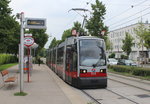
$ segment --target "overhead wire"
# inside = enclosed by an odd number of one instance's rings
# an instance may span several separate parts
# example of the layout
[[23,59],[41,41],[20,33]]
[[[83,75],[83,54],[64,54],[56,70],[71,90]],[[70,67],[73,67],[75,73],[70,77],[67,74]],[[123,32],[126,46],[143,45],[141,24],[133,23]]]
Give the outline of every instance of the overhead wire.
[[130,5],[132,6],[119,14],[110,18],[105,21],[106,22],[107,22],[115,18],[116,17],[117,17],[127,12],[132,9],[132,8],[140,5],[149,0],[145,0],[135,5]]
[[128,17],[122,19],[109,25],[110,26],[112,26],[119,23],[124,20],[128,19],[140,13],[149,9],[150,7],[146,8],[145,9],[135,13],[136,14],[131,15]]
[[[123,25],[130,22],[140,18],[149,14],[150,14],[150,12],[147,13],[143,15],[130,20],[123,23],[119,25],[113,27],[115,27],[115,28]],[[112,30],[113,30],[113,29],[112,28]]]

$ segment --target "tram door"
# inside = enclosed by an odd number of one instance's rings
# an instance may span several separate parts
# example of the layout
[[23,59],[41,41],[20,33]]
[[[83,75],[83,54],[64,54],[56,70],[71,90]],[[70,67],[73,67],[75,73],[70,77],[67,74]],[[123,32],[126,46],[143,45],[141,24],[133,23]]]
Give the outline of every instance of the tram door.
[[72,59],[73,61],[73,53],[71,47],[72,46],[67,46],[66,49],[66,69],[65,67],[66,71],[66,75],[65,73],[66,77],[66,81],[71,84],[72,80],[71,73],[72,75],[73,64]]

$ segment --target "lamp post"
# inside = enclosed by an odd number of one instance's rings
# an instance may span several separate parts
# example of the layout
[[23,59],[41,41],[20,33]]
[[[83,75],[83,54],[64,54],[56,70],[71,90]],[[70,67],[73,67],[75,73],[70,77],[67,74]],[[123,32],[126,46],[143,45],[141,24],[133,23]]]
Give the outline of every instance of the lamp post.
[[[34,58],[35,58],[35,52],[37,48],[39,45],[36,43],[35,43],[30,47],[34,49],[34,56],[33,54]],[[34,65],[35,63],[35,59],[34,60]]]
[[20,92],[23,92],[24,88],[23,90],[23,80],[24,82],[23,75],[23,68],[24,54],[24,23],[25,21],[24,14],[22,11],[21,13],[17,13],[17,18],[20,19],[21,26],[20,29],[20,33],[21,31],[20,36],[20,48],[19,46],[20,50],[20,58],[19,56],[20,60],[19,58],[20,62],[18,63],[20,63],[19,67],[20,65]]

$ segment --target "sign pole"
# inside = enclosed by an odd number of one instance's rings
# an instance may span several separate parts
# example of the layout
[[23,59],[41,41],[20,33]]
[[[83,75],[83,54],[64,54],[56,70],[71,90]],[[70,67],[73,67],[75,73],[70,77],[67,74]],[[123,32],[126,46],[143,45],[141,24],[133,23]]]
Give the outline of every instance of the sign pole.
[[28,73],[28,77],[27,81],[29,82],[30,80],[30,76],[29,78],[30,74],[30,58],[29,60],[30,54],[30,48],[29,47],[27,48],[28,54],[28,71],[27,69]]
[[20,61],[20,68],[21,66],[20,71],[20,92],[23,92],[23,81],[24,83],[23,74],[23,69],[24,55],[24,13],[23,12],[20,14],[21,16],[20,20],[21,24],[21,28],[20,32],[21,30],[20,43],[20,58],[21,56]]

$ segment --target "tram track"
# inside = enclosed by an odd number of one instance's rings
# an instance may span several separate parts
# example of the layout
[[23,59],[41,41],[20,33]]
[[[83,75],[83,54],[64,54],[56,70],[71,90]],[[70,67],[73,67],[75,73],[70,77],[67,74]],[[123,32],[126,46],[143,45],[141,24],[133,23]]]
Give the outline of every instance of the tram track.
[[109,78],[107,79],[120,83],[133,87],[140,89],[145,91],[150,92],[150,90],[145,89],[137,86],[133,85],[123,82],[113,79]]
[[82,92],[90,98],[92,98],[90,99],[94,101],[92,102],[95,102],[97,104],[103,104],[101,103],[96,99],[93,97],[88,93],[84,90],[81,90]]
[[[103,89],[110,92],[118,96],[123,99],[125,99],[135,104],[141,104],[131,99],[120,94],[115,92],[116,91],[114,91],[110,89],[106,88],[107,89]],[[91,101],[92,99],[94,103],[99,104],[105,104],[101,102],[98,101],[100,100],[104,100],[99,98],[99,99],[93,97],[92,94],[91,94],[87,92],[85,91],[87,90],[80,90],[85,94],[90,98],[91,98]],[[93,104],[93,103],[92,102],[92,104]]]
[[113,90],[107,88],[106,90],[111,92],[112,93],[113,93],[129,101],[136,104],[141,104],[131,99],[129,99],[129,98],[122,95],[113,91]]
[[[105,99],[99,98],[95,98],[93,94],[95,90],[96,91],[98,90],[92,89],[94,90],[90,89],[91,90],[86,89],[88,90],[82,90],[82,92],[88,96],[90,98],[91,98],[92,101],[97,104],[106,104],[101,102],[103,101],[100,102],[100,100],[107,100]],[[128,97],[129,96],[123,95],[122,94],[115,91],[114,91],[108,87],[109,88],[103,89],[114,94],[118,96],[122,99],[125,99],[134,104],[142,104],[133,99]],[[142,90],[148,92],[150,92],[150,90],[145,88],[140,87],[133,84],[131,84],[121,81],[111,78],[108,78],[109,80],[119,83],[132,87]],[[141,81],[136,81],[137,82],[143,84],[149,85],[149,83],[139,82]],[[130,80],[132,79],[126,78],[126,80]],[[120,78],[125,78],[121,76]],[[132,81],[135,81],[134,78]],[[117,75],[116,77],[118,77]],[[93,93],[90,93],[91,92]]]
[[[137,86],[133,84],[127,83],[116,79],[110,78],[107,79],[120,83],[133,87],[137,88],[144,91],[150,92],[150,90],[142,87]],[[131,79],[120,76],[112,75],[110,76],[113,76],[124,79],[129,80],[143,84],[145,84],[149,86],[150,86],[150,84],[148,83],[138,81]]]

